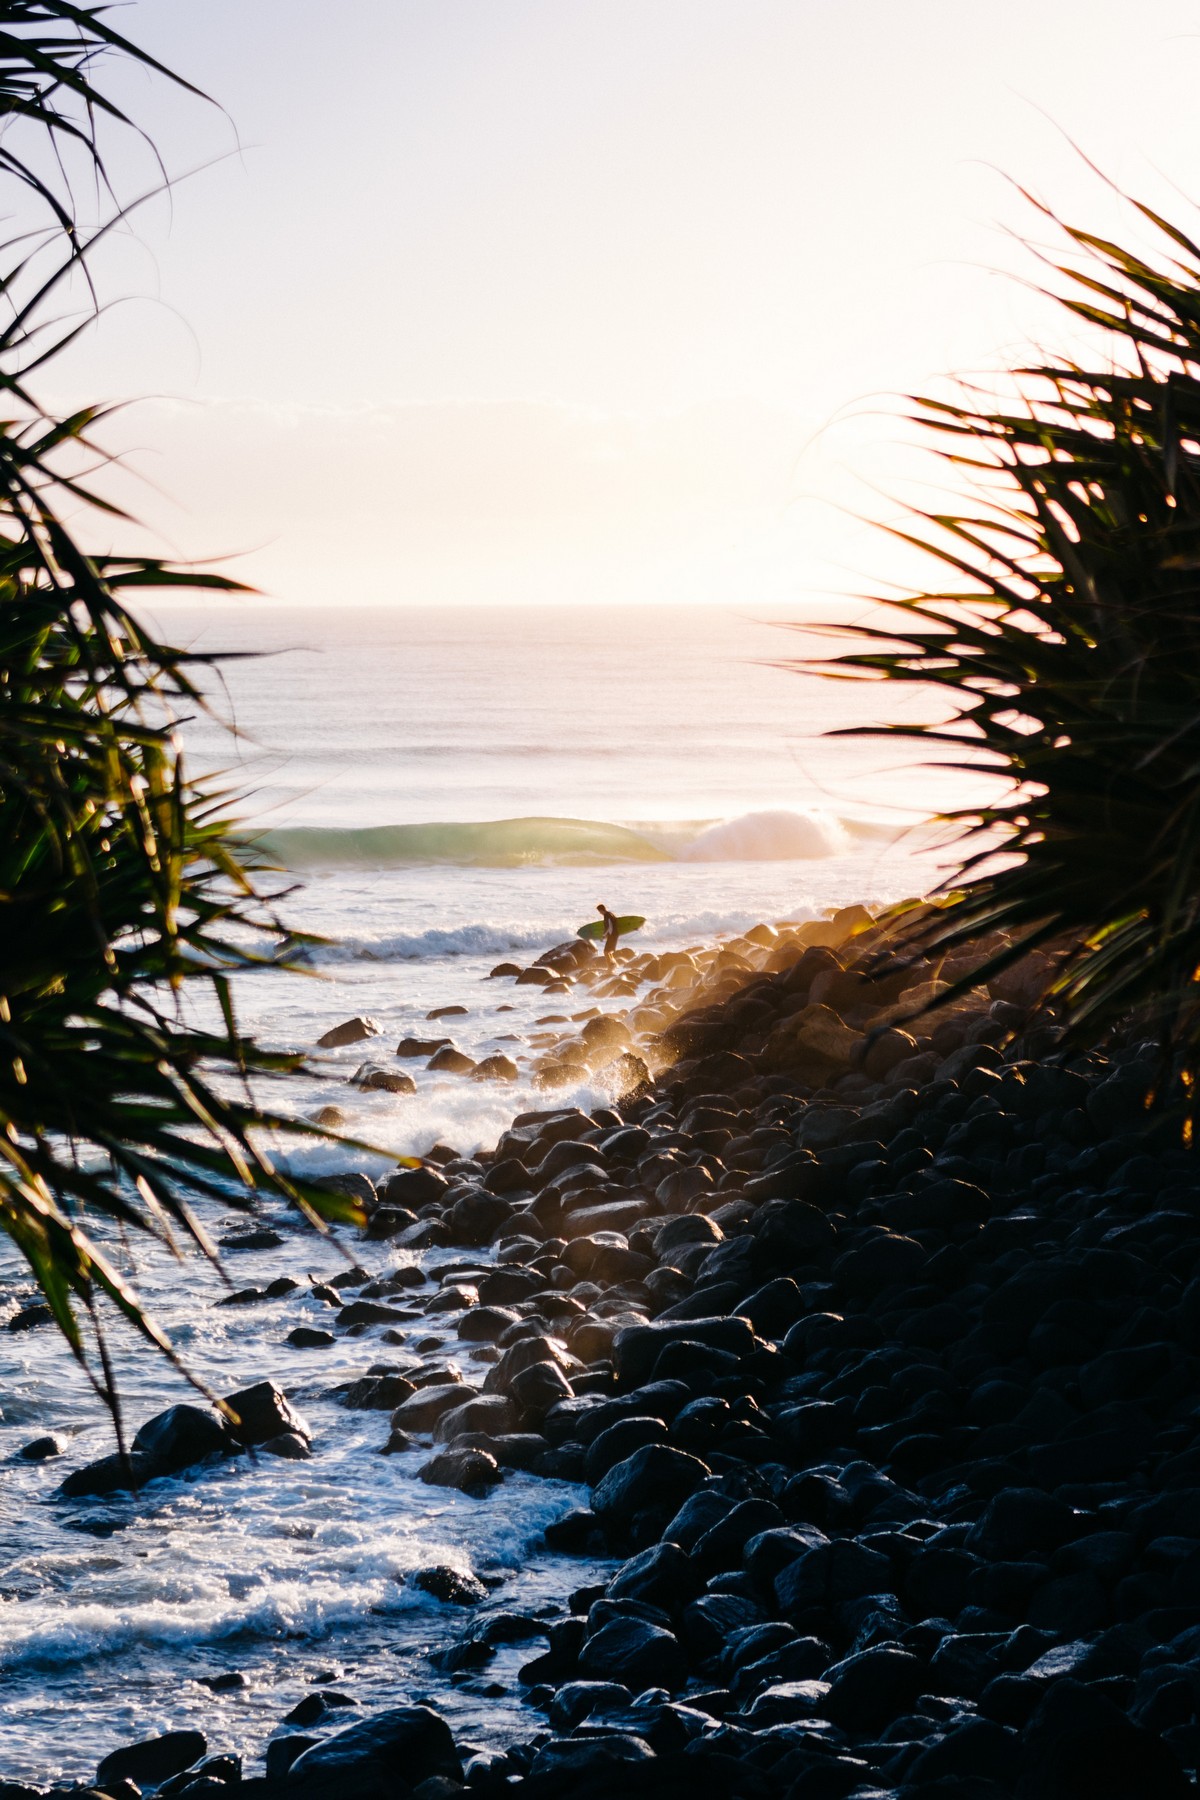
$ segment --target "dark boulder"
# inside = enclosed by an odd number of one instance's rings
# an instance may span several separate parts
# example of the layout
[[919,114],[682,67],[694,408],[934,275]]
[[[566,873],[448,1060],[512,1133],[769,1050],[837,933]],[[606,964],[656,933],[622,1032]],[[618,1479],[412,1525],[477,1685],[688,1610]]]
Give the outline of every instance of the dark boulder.
[[461,1781],[463,1768],[449,1728],[437,1713],[423,1706],[393,1708],[353,1725],[305,1751],[286,1773],[285,1792],[312,1800],[393,1800],[435,1776]]
[[234,1437],[243,1445],[258,1445],[282,1434],[292,1434],[311,1441],[311,1429],[303,1418],[291,1405],[284,1393],[270,1381],[264,1381],[225,1397],[225,1403],[237,1417],[237,1423],[229,1425]]
[[663,1349],[671,1343],[685,1341],[728,1353],[739,1359],[751,1355],[758,1342],[748,1321],[738,1317],[709,1317],[684,1320],[658,1320],[642,1326],[631,1326],[618,1331],[613,1343],[613,1362],[618,1379],[623,1386],[636,1387],[649,1377]]
[[652,1686],[665,1687],[672,1691],[683,1685],[687,1678],[687,1660],[678,1640],[672,1633],[641,1618],[625,1616],[612,1619],[587,1639],[579,1655],[579,1666],[582,1672],[593,1679],[621,1683],[636,1692]]
[[652,1444],[644,1447],[609,1470],[592,1494],[592,1507],[597,1516],[607,1524],[624,1525],[643,1512],[665,1510],[668,1517],[709,1477],[709,1466],[697,1458],[665,1445]]
[[102,1760],[97,1769],[96,1783],[101,1787],[124,1780],[135,1782],[140,1787],[157,1786],[192,1766],[205,1756],[208,1745],[203,1734],[192,1729],[166,1733],[116,1750]]
[[909,1710],[926,1684],[926,1667],[915,1655],[893,1646],[880,1646],[850,1655],[827,1672],[829,1687],[822,1710],[834,1723],[859,1732],[878,1731]]
[[184,1403],[171,1407],[147,1421],[135,1435],[131,1448],[133,1456],[147,1457],[154,1465],[156,1474],[175,1473],[193,1465],[211,1454],[228,1452],[230,1445],[230,1437],[226,1426],[214,1411]]

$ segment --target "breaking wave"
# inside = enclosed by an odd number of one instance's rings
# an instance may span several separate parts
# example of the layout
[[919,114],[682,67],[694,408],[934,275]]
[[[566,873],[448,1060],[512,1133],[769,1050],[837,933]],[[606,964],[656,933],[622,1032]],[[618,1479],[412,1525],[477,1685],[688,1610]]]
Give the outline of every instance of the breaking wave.
[[781,809],[748,813],[733,819],[633,825],[567,818],[533,817],[481,822],[444,822],[376,827],[286,827],[263,835],[261,847],[288,868],[352,867],[381,869],[409,865],[453,865],[469,867],[586,866],[627,863],[784,861],[821,859],[844,851],[861,828],[819,813]]

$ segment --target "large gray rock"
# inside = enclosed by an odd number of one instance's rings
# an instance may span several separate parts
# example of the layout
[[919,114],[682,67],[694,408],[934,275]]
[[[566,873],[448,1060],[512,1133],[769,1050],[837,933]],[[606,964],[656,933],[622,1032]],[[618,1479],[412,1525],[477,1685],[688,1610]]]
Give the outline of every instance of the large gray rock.
[[355,1724],[305,1751],[290,1768],[285,1779],[285,1793],[307,1800],[398,1800],[424,1781],[440,1776],[461,1782],[463,1769],[449,1728],[437,1713],[423,1706],[394,1708]]

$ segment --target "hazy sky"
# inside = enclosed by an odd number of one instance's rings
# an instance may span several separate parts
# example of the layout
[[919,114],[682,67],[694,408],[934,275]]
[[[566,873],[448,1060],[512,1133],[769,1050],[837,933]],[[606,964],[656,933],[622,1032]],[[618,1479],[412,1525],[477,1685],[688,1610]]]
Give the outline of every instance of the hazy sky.
[[[1086,223],[1116,228],[1116,204],[1070,149],[1068,133],[1117,180],[1193,221],[1181,191],[1200,195],[1200,22],[1183,0],[1005,0],[499,0],[131,0],[119,23],[222,103],[221,113],[136,77],[121,84],[178,172],[221,159],[144,212],[101,269],[107,293],[128,296],[53,374],[62,399],[156,395],[110,433],[174,503],[147,490],[138,502],[185,554],[243,552],[241,571],[287,602],[694,599],[814,608],[825,593],[890,571],[889,560],[840,509],[884,510],[874,490],[908,478],[887,396],[951,373],[995,367],[1033,331],[1066,337],[1034,295],[994,271],[1031,268],[1006,228],[1039,232],[1001,171]],[[126,148],[117,163],[126,181],[151,180],[152,166]]]

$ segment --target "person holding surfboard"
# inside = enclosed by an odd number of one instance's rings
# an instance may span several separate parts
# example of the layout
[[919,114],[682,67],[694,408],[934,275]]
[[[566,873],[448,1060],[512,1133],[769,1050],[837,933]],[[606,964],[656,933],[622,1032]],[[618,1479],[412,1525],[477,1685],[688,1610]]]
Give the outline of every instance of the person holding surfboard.
[[620,925],[618,919],[604,903],[597,903],[597,909],[603,922],[604,932],[602,953],[608,966],[611,968],[615,965],[616,955],[620,934]]
[[640,929],[645,923],[645,919],[639,915],[615,916],[604,903],[596,903],[600,918],[578,928],[577,935],[585,940],[596,941],[603,940],[602,953],[609,968],[614,967],[619,939],[622,934]]

